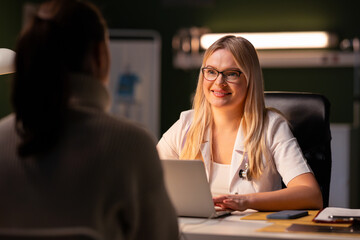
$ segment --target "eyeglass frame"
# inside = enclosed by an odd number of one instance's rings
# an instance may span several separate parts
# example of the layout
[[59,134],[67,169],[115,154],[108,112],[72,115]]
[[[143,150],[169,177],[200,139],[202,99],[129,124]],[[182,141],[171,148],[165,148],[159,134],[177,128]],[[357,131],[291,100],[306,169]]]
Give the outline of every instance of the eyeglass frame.
[[[221,74],[226,82],[229,83],[237,83],[237,81],[229,81],[227,80],[227,76],[223,74],[225,73],[223,72],[238,72],[239,74],[238,80],[239,78],[240,80],[240,77],[243,72],[242,72],[239,70],[231,70],[219,71],[214,68],[210,67],[205,67],[201,68],[202,73],[204,78],[208,81],[216,81],[216,80],[219,76]],[[205,77],[204,70],[207,70],[205,69],[210,69],[216,71],[217,73],[217,75],[215,79],[214,80],[210,80]]]

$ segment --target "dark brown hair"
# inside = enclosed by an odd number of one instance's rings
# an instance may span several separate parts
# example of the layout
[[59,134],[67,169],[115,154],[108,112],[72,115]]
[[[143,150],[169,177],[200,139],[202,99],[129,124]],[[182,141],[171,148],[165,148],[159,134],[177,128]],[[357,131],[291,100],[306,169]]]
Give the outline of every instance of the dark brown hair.
[[63,127],[67,111],[69,98],[68,79],[69,74],[79,72],[93,75],[92,69],[88,62],[89,57],[96,51],[96,46],[105,40],[106,32],[106,24],[99,10],[89,2],[77,0],[52,0],[41,4],[37,13],[21,33],[17,43],[15,65],[16,70],[12,88],[12,102],[16,117],[16,129],[22,140],[18,148],[18,152],[20,156],[38,155],[48,151],[54,146]]

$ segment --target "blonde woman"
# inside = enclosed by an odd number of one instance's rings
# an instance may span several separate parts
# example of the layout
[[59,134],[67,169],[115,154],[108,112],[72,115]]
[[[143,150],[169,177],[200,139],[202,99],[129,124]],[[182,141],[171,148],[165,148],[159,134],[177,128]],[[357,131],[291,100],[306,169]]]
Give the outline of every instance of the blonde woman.
[[[214,204],[223,208],[239,210],[253,209],[267,211],[272,211],[288,209],[322,209],[322,197],[320,189],[312,172],[303,156],[302,152],[285,119],[277,111],[265,108],[264,100],[262,73],[256,51],[251,43],[244,38],[232,36],[225,36],[214,43],[205,53],[200,72],[192,110],[182,112],[178,121],[163,135],[157,146],[161,159],[203,159],[207,175],[214,198]],[[286,188],[282,189],[281,180],[286,184]]]

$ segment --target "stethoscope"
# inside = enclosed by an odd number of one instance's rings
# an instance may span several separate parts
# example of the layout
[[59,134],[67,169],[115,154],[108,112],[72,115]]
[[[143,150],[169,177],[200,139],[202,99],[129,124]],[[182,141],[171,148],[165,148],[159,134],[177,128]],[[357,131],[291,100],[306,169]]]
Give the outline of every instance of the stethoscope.
[[248,180],[248,164],[246,161],[245,165],[245,169],[240,169],[239,172],[239,176],[241,179]]
[[243,161],[245,162],[244,167],[244,169],[240,169],[239,172],[239,176],[240,178],[245,180],[249,180],[248,175],[248,169],[249,167],[247,154],[244,151],[243,153]]

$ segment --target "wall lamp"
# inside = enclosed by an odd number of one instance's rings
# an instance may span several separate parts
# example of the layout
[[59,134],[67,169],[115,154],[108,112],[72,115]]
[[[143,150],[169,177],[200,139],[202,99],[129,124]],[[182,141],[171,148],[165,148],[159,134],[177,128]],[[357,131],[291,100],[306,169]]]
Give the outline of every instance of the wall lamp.
[[9,49],[4,48],[0,48],[0,75],[11,73],[13,73],[15,70],[14,66],[15,56],[15,52]]
[[338,41],[336,35],[323,31],[312,31],[308,32],[270,32],[248,33],[210,33],[202,35],[200,39],[201,47],[206,50],[210,45],[218,39],[226,35],[232,35],[244,37],[252,43],[256,49],[260,50],[273,49],[311,49],[328,48],[335,47]]

